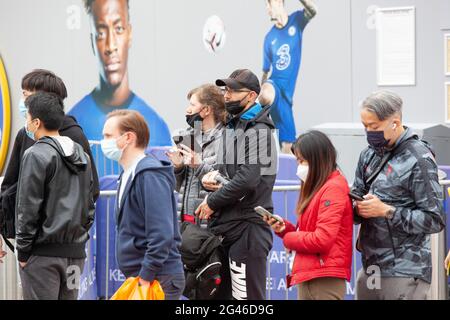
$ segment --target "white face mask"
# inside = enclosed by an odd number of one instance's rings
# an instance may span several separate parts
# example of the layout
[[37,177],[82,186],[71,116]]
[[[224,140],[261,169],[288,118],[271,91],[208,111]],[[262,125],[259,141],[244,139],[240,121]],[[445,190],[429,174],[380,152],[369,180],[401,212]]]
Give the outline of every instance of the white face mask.
[[296,176],[297,174],[298,178],[304,182],[306,181],[308,174],[309,170],[309,166],[308,165],[304,165],[300,164],[301,165],[298,165]]
[[114,161],[119,161],[122,156],[123,152],[125,148],[121,149],[117,146],[117,142],[123,135],[115,139],[105,139],[101,140],[101,148],[106,158],[107,158]]
[[26,114],[27,116],[28,109],[25,104],[25,101],[22,97],[19,102],[19,112],[22,117],[26,119]]

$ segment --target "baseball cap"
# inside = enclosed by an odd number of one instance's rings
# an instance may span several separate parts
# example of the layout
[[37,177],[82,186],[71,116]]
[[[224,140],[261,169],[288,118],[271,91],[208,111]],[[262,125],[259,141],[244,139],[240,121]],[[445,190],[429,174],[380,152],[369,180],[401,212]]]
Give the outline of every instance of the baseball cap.
[[238,69],[233,72],[227,79],[220,79],[216,80],[216,86],[226,86],[232,89],[237,90],[244,88],[255,92],[259,95],[261,89],[259,81],[256,75],[251,71],[247,69]]

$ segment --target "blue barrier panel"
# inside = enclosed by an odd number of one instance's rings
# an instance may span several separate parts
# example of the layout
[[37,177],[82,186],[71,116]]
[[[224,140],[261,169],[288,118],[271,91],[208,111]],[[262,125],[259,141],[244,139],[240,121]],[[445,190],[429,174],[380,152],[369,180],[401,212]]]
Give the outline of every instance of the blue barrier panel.
[[[291,272],[289,266],[293,259],[293,254],[288,254],[284,247],[282,240],[278,236],[274,235],[273,249],[270,252],[268,258],[267,277],[266,294],[266,298],[272,300],[293,300],[297,299],[297,287],[287,288],[286,276]],[[296,222],[295,209],[298,198],[298,191],[296,192],[274,192],[272,197],[274,204],[274,213],[279,215],[295,224]]]
[[[97,278],[97,294],[100,299],[109,299],[120,286],[124,282],[125,278],[118,268],[115,253],[116,222],[115,219],[115,201],[116,197],[102,197],[97,201],[96,216],[97,238],[96,272]],[[100,179],[100,186],[101,190],[116,190],[117,186],[117,180],[118,176],[105,176]]]
[[[289,265],[293,260],[293,254],[289,254],[285,249],[282,240],[278,236],[274,235],[273,247],[268,256],[267,267],[266,298],[270,300],[293,300],[297,299],[297,287],[287,288],[286,276],[290,273]],[[274,192],[272,196],[274,207],[274,213],[279,215],[295,224],[296,222],[295,209],[298,198],[298,191],[294,192]],[[297,164],[294,156],[280,154],[279,159],[276,186],[299,185],[300,181],[296,176]]]
[[96,247],[96,224],[94,223],[89,233],[90,235],[90,239],[86,246],[86,255],[87,255],[83,272],[80,277],[80,287],[79,291],[78,300],[97,300],[97,290],[96,271],[95,267],[96,259],[95,261]]

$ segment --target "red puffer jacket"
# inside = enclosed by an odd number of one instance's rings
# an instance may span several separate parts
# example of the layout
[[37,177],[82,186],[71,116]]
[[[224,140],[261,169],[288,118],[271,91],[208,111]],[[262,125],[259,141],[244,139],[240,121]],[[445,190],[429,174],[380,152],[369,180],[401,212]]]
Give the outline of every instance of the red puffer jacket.
[[352,250],[353,216],[351,200],[348,195],[349,189],[347,180],[336,170],[330,176],[324,185],[313,198],[299,219],[296,227],[292,224],[285,220],[286,227],[283,233],[278,234],[283,240],[284,246],[288,249],[296,252],[292,272],[288,277],[288,285],[292,286],[315,278],[328,277],[343,278],[350,282],[351,274]]

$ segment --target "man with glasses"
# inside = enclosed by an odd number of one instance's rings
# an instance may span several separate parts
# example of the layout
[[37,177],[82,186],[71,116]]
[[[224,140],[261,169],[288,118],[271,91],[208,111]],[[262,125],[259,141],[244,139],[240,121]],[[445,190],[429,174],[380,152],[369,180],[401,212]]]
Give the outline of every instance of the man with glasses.
[[[272,194],[277,168],[276,142],[272,133],[274,125],[269,116],[270,109],[255,102],[260,92],[260,83],[255,74],[245,68],[233,72],[229,78],[217,80],[216,85],[223,87],[227,113],[229,117],[226,133],[222,137],[221,145],[218,154],[218,162],[215,166],[216,170],[205,175],[202,180],[204,188],[213,191],[197,209],[196,213],[202,219],[210,219],[208,226],[213,233],[223,237],[222,284],[216,297],[220,299],[261,300],[265,298],[267,256],[272,247],[273,240],[271,230],[253,209],[259,205],[270,211],[273,211]],[[217,183],[218,179],[222,184]]]

